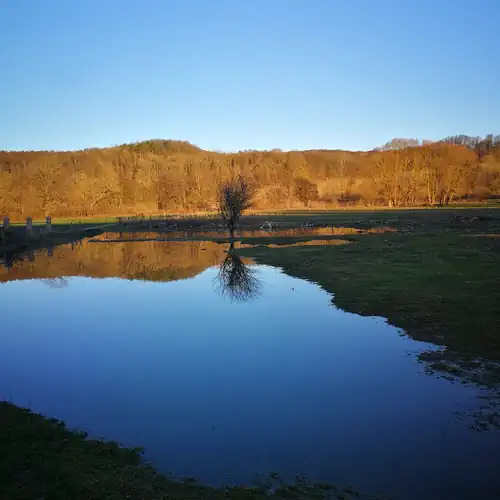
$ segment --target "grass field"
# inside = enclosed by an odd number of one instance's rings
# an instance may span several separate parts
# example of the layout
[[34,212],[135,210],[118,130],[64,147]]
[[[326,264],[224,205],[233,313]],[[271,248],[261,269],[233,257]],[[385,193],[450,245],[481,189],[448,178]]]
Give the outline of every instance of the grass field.
[[[385,207],[368,208],[363,206],[334,209],[322,209],[312,208],[308,209],[250,210],[251,216],[278,218],[297,218],[302,219],[322,217],[329,218],[357,217],[353,214],[359,214],[363,217],[376,213],[385,214],[399,214],[421,212],[434,212],[460,210],[486,210],[500,208],[500,200],[494,199],[485,202],[473,202],[455,203],[440,207],[391,208]],[[52,217],[53,225],[61,226],[80,225],[91,226],[115,223],[120,215],[102,215],[83,217]],[[217,217],[217,212],[204,211],[195,213],[178,213],[164,214],[165,218],[186,219],[200,218],[204,219]],[[45,224],[45,219],[41,217],[32,219],[35,225]],[[12,225],[25,225],[25,219],[14,219]],[[160,216],[160,214],[153,214],[153,216]],[[129,214],[134,216],[137,214]]]
[[260,262],[280,267],[289,274],[313,281],[335,294],[335,304],[343,309],[361,314],[387,317],[390,322],[408,331],[414,338],[446,345],[451,348],[475,355],[500,359],[500,238],[466,235],[451,231],[440,234],[431,233],[415,234],[388,233],[341,236],[352,244],[331,246],[306,246],[270,249],[264,246],[242,251]]

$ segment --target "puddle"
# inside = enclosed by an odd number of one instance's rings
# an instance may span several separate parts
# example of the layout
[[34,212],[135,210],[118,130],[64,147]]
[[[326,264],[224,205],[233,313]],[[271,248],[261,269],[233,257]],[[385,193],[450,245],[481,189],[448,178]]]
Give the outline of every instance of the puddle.
[[302,241],[290,243],[286,243],[286,240],[282,243],[270,243],[268,244],[263,242],[254,244],[246,243],[240,244],[239,248],[255,247],[260,244],[264,245],[269,248],[282,248],[304,246],[319,246],[330,245],[334,246],[341,245],[350,244],[351,242],[347,240],[337,239],[324,240],[318,239]]
[[[393,228],[384,226],[366,229],[343,227],[318,227],[316,228],[308,227],[288,229],[241,231],[237,231],[237,238],[285,237],[305,237],[355,235],[355,234],[376,233],[392,232],[397,231]],[[222,228],[217,231],[178,231],[174,230],[156,231],[118,232],[107,232],[100,236],[93,239],[93,241],[106,241],[110,242],[119,241],[144,241],[155,240],[196,239],[227,239],[227,232]]]

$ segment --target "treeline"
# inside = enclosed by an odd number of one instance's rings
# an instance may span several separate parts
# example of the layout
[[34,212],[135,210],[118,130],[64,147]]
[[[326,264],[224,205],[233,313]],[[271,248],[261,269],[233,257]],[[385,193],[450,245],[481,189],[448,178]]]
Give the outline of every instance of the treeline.
[[447,204],[459,200],[477,200],[500,196],[500,135],[481,138],[457,136],[433,143],[419,143],[398,139],[378,150],[359,152],[320,150],[283,152],[279,150],[219,153],[202,150],[186,142],[156,140],[109,148],[67,152],[0,152],[0,213],[15,217],[112,215],[134,213],[185,212],[213,210],[217,184],[223,179],[240,173],[249,178],[256,188],[256,207],[273,209],[308,207],[330,207],[355,205],[374,206],[407,206]]

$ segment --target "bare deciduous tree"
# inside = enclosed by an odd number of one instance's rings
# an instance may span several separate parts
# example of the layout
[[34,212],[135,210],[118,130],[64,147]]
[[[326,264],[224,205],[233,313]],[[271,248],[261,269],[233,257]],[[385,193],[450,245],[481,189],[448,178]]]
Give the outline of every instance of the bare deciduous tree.
[[300,177],[295,180],[295,194],[298,199],[303,203],[306,208],[309,207],[310,201],[315,201],[318,197],[317,185],[305,177]]
[[216,203],[218,211],[228,228],[230,236],[230,238],[234,238],[234,234],[236,226],[243,212],[252,206],[254,190],[248,179],[241,175],[234,179],[226,181],[220,184],[218,189]]

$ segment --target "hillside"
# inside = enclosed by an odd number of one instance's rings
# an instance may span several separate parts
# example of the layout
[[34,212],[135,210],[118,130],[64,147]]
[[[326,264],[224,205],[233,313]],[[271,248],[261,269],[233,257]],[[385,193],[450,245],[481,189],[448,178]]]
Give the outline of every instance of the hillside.
[[107,148],[65,152],[44,151],[0,152],[0,214],[17,217],[113,215],[135,213],[185,212],[213,209],[213,201],[218,181],[235,173],[241,173],[250,178],[257,188],[256,207],[271,209],[309,207],[324,208],[349,205],[380,206],[406,206],[446,204],[461,199],[483,199],[500,196],[500,136],[489,136],[484,139],[456,136],[440,142],[415,145],[415,141],[394,140],[378,150],[359,152],[323,150],[297,151],[246,151],[235,153],[219,153],[203,150],[187,142],[167,140],[153,140]]

